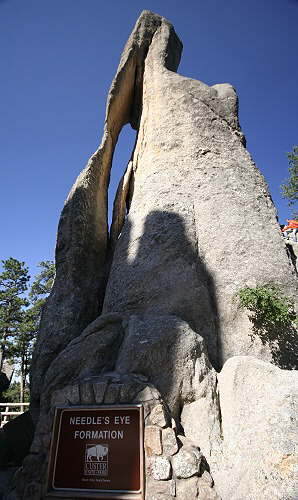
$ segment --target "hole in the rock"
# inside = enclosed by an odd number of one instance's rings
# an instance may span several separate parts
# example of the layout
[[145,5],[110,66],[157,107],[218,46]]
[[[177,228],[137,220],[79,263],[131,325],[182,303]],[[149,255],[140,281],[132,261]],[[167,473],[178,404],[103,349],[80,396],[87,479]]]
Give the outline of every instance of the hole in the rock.
[[111,171],[109,188],[108,193],[108,222],[109,228],[112,221],[113,205],[119,182],[122,176],[125,171],[132,154],[135,143],[136,137],[136,131],[131,128],[130,124],[127,124],[122,130],[119,135],[117,143],[115,148],[112,165]]

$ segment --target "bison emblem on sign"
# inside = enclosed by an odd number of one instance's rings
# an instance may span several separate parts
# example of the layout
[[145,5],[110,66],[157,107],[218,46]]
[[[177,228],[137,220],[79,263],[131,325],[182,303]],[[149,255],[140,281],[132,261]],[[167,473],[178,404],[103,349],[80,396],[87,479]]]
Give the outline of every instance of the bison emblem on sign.
[[86,455],[86,461],[92,461],[92,458],[95,458],[97,462],[98,461],[103,461],[103,458],[107,456],[108,452],[108,446],[105,446],[97,444],[98,445],[94,445],[88,446],[87,444]]

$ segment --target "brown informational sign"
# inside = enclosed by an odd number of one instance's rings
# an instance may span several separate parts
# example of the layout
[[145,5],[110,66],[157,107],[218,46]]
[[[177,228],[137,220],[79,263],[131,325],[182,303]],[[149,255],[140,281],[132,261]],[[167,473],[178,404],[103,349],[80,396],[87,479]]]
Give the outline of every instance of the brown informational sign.
[[56,408],[49,463],[48,486],[48,495],[69,498],[71,494],[75,497],[121,499],[143,499],[143,414],[141,405],[116,405],[118,406],[84,407],[63,407]]

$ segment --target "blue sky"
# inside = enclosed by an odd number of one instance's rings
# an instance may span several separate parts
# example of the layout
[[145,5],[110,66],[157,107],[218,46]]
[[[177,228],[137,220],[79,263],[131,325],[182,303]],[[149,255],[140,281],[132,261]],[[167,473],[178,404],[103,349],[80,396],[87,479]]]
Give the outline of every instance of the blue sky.
[[[184,45],[179,73],[211,84],[229,82],[236,88],[240,103],[240,122],[247,139],[247,148],[266,179],[278,210],[281,223],[289,214],[286,201],[281,198],[279,185],[288,175],[287,152],[297,143],[298,87],[298,0],[188,0],[118,1],[109,2],[98,0],[0,0],[0,52],[1,68],[0,91],[0,153],[1,179],[0,183],[1,243],[0,260],[12,256],[28,263],[33,275],[39,261],[53,258],[58,220],[65,199],[74,181],[101,140],[107,92],[117,67],[122,48],[138,16],[143,9],[148,9],[167,17],[173,24]],[[128,126],[122,132],[115,156],[111,180],[112,193],[129,157],[135,134]]]

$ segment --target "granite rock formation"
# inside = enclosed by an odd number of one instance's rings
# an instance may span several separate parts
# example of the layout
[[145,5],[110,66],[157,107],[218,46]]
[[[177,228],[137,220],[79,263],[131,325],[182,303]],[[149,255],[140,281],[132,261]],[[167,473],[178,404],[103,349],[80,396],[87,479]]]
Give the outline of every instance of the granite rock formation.
[[[248,356],[240,356],[229,359],[218,376],[221,407],[223,446],[223,461],[217,472],[213,471],[216,483],[222,498],[228,498],[232,500],[244,499],[271,498],[296,498],[298,490],[297,463],[298,437],[298,382],[297,371],[282,370],[275,366]],[[233,471],[232,475],[226,480],[229,471]]]
[[[266,183],[245,148],[245,140],[238,121],[236,92],[230,84],[209,85],[177,74],[182,45],[170,23],[158,15],[143,11],[126,45],[108,96],[106,118],[102,142],[71,190],[60,219],[56,252],[56,281],[44,312],[32,366],[31,388],[32,398],[31,411],[37,425],[31,450],[17,474],[7,499],[45,499],[45,481],[54,405],[96,404],[140,401],[145,408],[146,499],[259,499],[258,490],[264,499],[296,499],[292,442],[295,434],[293,423],[294,382],[297,378],[297,358],[293,355],[297,341],[285,338],[282,331],[278,337],[265,343],[253,333],[248,314],[239,308],[235,294],[243,287],[274,283],[293,301],[297,296],[297,275],[279,228]],[[113,152],[121,129],[127,123],[137,130],[136,144],[117,192],[110,235],[107,222],[107,192]]]

